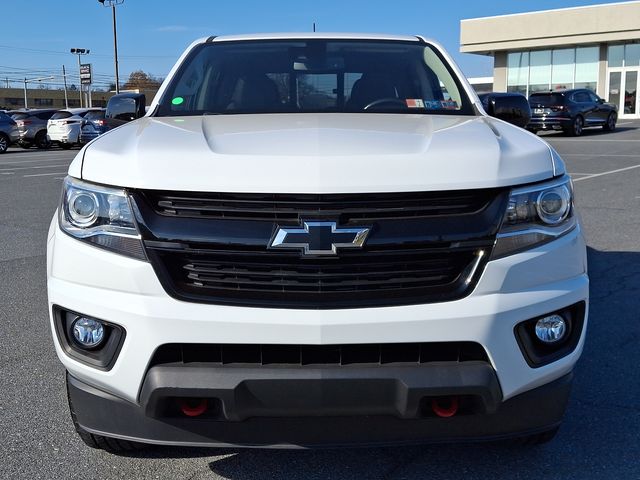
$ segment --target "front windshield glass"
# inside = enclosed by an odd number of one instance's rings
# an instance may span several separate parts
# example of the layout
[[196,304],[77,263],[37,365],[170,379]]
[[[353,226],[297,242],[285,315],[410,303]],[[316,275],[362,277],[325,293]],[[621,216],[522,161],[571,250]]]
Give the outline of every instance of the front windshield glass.
[[380,41],[312,40],[277,41],[254,40],[250,41],[208,43],[197,47],[183,63],[162,98],[155,116],[171,116],[217,114],[337,112],[447,114],[474,114],[470,101],[449,67],[431,46],[418,42]]

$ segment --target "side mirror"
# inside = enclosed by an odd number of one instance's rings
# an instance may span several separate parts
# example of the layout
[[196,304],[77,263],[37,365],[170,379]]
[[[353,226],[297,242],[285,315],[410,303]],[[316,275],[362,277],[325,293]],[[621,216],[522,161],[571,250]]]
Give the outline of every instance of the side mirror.
[[105,114],[105,118],[113,121],[117,124],[125,123],[142,117],[145,115],[146,98],[144,94],[120,94],[112,96],[108,101]]
[[524,95],[517,93],[501,93],[494,92],[486,94],[479,95],[485,110],[489,115],[503,120],[523,128],[528,124],[531,118],[531,111],[529,103],[527,99]]
[[598,98],[597,103],[600,104],[604,104],[605,102],[606,101],[602,98]]

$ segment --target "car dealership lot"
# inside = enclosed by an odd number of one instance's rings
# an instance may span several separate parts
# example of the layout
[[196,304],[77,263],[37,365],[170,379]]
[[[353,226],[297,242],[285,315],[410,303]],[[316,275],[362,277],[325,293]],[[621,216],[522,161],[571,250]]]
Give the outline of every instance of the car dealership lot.
[[229,450],[158,448],[137,455],[119,457],[86,448],[73,433],[65,400],[63,371],[52,348],[46,311],[45,256],[46,233],[68,164],[77,151],[12,149],[0,158],[0,323],[0,478],[8,478],[312,478],[610,478],[640,478],[638,432],[640,428],[639,318],[640,258],[640,122],[620,120],[618,132],[606,135],[599,129],[587,130],[580,139],[553,133],[544,135],[565,159],[575,181],[577,201],[583,217],[589,246],[592,301],[588,340],[583,357],[578,366],[571,403],[558,437],[549,444],[527,449],[510,445],[422,446],[323,451]]

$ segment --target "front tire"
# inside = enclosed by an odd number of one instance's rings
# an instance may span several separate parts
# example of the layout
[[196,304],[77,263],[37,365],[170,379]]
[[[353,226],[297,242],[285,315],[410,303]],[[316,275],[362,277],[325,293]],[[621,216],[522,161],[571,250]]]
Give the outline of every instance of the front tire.
[[4,154],[8,149],[10,144],[10,140],[8,136],[2,133],[0,133],[0,154]]
[[603,127],[604,130],[610,132],[615,131],[616,127],[617,118],[617,114],[613,112],[611,113],[610,113],[605,124]]
[[582,135],[583,130],[584,126],[584,120],[579,114],[573,121],[572,125],[568,128],[567,133],[571,136],[577,137]]
[[42,131],[38,132],[35,137],[34,142],[37,148],[40,149],[46,149],[50,148],[51,144],[51,142],[47,137],[46,131]]
[[71,417],[75,430],[82,441],[91,448],[104,450],[108,452],[117,454],[134,452],[142,449],[147,446],[140,443],[114,438],[107,437],[91,433],[84,429],[79,425],[75,411],[69,393],[68,379],[66,380],[67,390],[67,398]]

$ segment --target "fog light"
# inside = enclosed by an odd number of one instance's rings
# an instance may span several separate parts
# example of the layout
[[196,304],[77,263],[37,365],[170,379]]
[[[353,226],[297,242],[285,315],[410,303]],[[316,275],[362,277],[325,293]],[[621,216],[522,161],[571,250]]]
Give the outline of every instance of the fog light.
[[104,338],[104,325],[97,320],[91,318],[79,317],[72,323],[72,328],[73,336],[77,343],[84,348],[93,348],[101,344]]
[[535,327],[535,333],[538,339],[545,343],[550,344],[563,340],[567,332],[567,324],[564,318],[556,313],[542,318],[537,321]]

